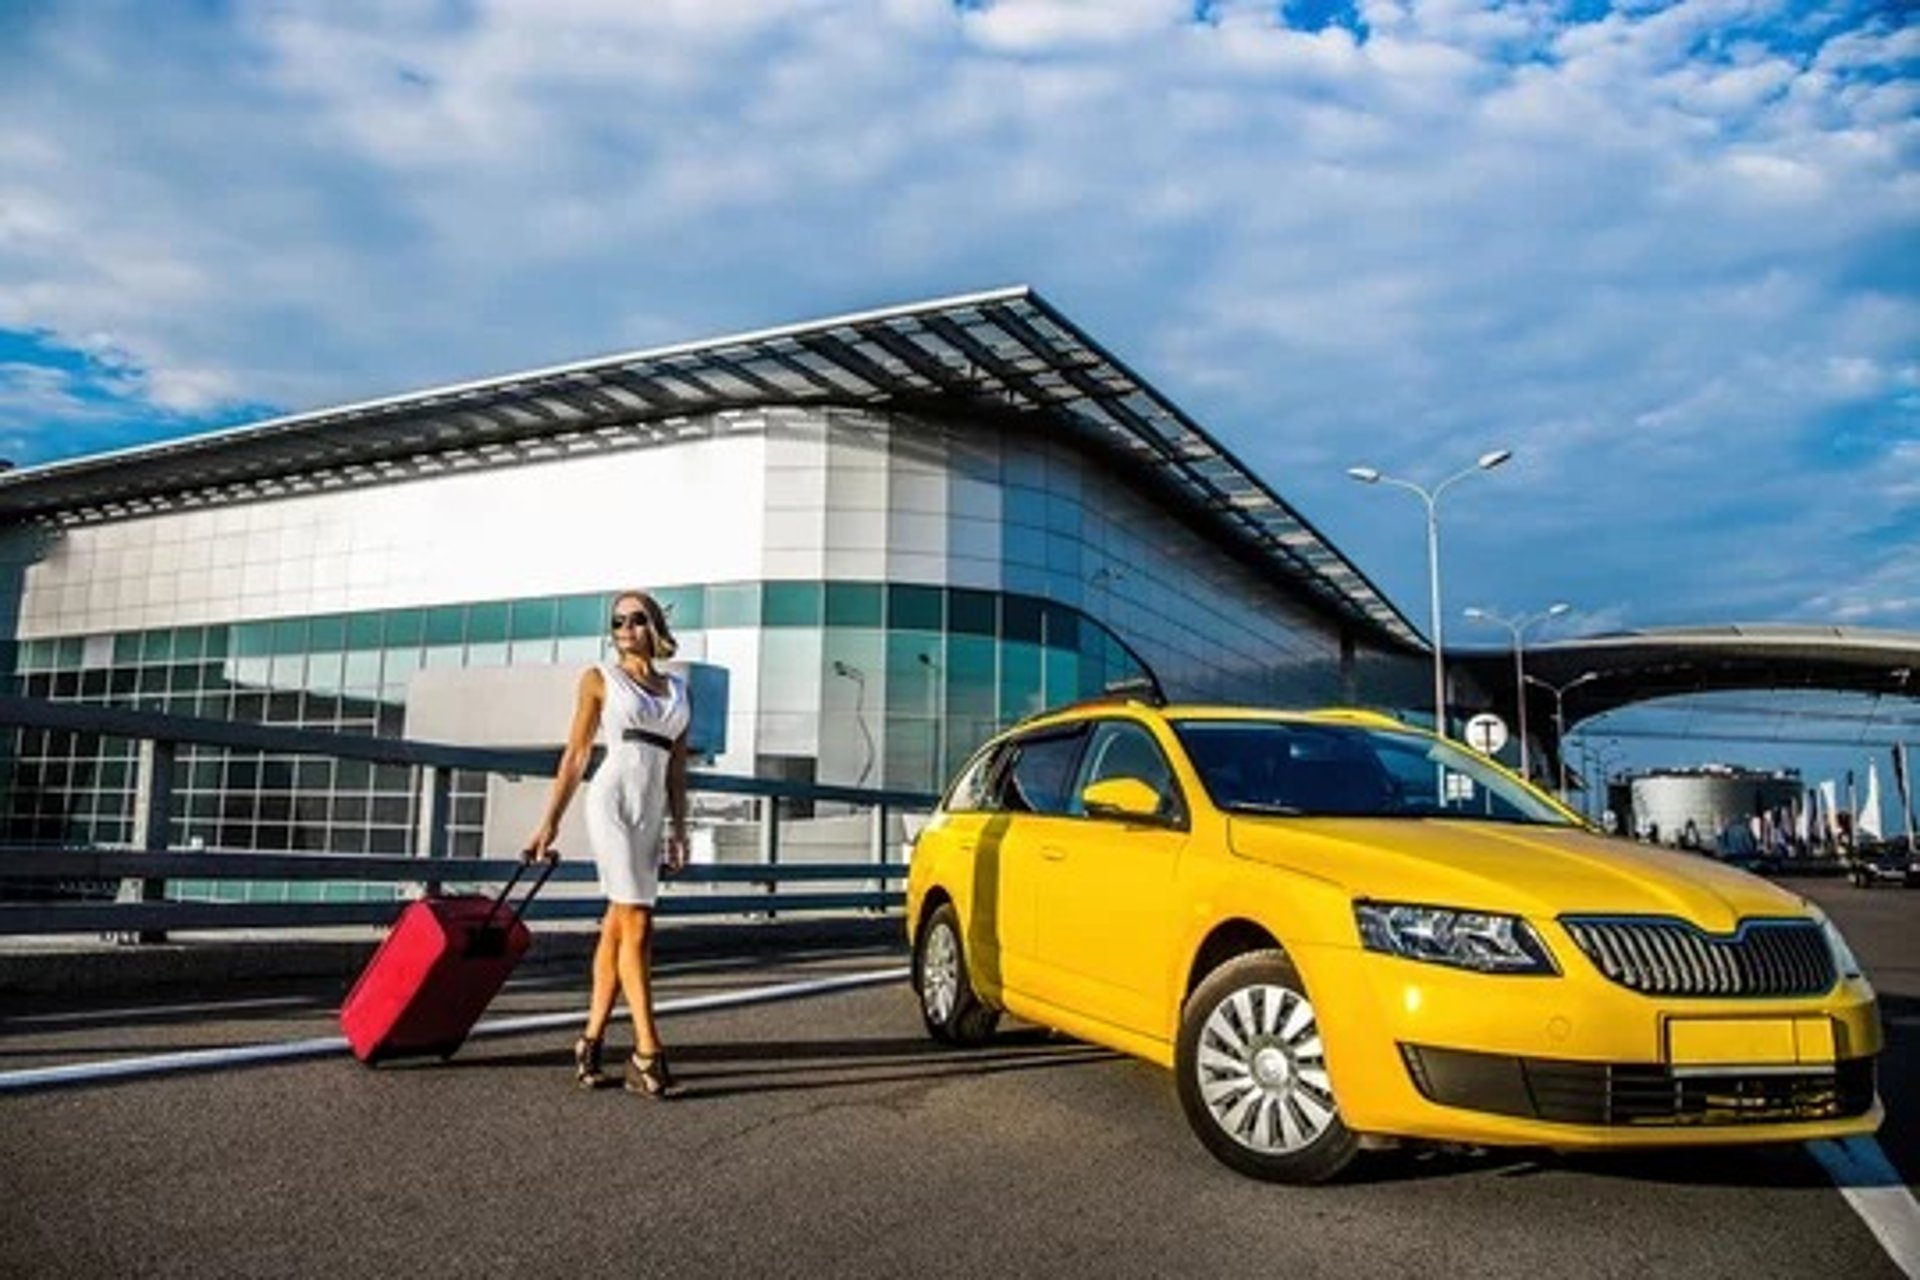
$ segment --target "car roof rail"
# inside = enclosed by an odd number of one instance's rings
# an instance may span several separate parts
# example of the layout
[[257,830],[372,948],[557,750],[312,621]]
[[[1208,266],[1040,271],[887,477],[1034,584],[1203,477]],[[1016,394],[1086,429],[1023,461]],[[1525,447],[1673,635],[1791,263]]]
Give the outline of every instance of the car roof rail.
[[1148,675],[1143,677],[1132,677],[1107,683],[1099,692],[1054,705],[1024,717],[1011,728],[1039,721],[1077,709],[1093,706],[1132,703],[1158,709],[1168,705],[1163,689],[1155,678]]
[[1150,672],[1138,676],[1130,677],[1106,683],[1101,694],[1085,701],[1136,701],[1155,708],[1165,707],[1168,703],[1165,693],[1158,681]]

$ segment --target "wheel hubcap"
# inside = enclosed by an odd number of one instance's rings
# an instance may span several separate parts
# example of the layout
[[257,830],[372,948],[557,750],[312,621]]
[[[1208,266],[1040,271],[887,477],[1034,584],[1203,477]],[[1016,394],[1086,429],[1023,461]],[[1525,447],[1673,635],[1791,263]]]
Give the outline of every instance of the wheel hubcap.
[[1278,985],[1262,984],[1240,988],[1216,1005],[1203,1024],[1194,1066],[1202,1099],[1214,1123],[1239,1144],[1262,1154],[1286,1154],[1303,1150],[1326,1132],[1337,1113],[1312,1005],[1299,993]]
[[950,928],[943,923],[934,927],[928,937],[922,960],[921,991],[923,1006],[929,1019],[943,1026],[951,1016],[957,1001],[959,978],[959,959],[957,942]]

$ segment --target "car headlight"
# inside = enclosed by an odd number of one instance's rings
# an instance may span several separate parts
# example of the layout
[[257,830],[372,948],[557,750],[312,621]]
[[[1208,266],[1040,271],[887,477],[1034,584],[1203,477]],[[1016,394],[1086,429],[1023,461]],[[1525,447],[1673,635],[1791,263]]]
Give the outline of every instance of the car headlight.
[[1555,974],[1558,970],[1540,937],[1525,920],[1515,916],[1418,905],[1361,901],[1353,904],[1362,946],[1371,951],[1483,972],[1514,974]]
[[1843,978],[1858,978],[1863,976],[1861,965],[1838,929],[1826,915],[1817,908],[1813,908],[1813,914],[1819,925],[1836,966]]

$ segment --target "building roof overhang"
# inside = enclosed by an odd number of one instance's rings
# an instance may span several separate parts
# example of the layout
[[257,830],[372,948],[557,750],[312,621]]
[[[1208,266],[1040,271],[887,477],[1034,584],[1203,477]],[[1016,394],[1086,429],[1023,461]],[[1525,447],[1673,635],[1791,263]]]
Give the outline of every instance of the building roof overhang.
[[470,466],[523,458],[544,443],[679,421],[724,410],[785,405],[974,411],[1023,418],[1106,454],[1132,460],[1138,473],[1226,536],[1239,540],[1284,583],[1303,591],[1364,633],[1407,650],[1426,648],[1417,630],[1341,552],[1193,420],[1030,289],[1021,286],[626,354],[322,410],[0,474],[0,523],[114,518],[209,504],[244,488],[257,497],[313,492],[419,474],[423,458]]
[[[1920,697],[1920,634],[1871,628],[1801,624],[1731,624],[1715,626],[1661,628],[1612,633],[1529,645],[1524,654],[1530,714],[1545,717],[1535,723],[1549,724],[1555,709],[1548,688],[1559,689],[1567,727],[1626,705],[1669,697],[1740,690],[1801,690]],[[1511,649],[1449,652],[1449,661],[1469,671],[1503,713],[1514,707],[1514,659]]]

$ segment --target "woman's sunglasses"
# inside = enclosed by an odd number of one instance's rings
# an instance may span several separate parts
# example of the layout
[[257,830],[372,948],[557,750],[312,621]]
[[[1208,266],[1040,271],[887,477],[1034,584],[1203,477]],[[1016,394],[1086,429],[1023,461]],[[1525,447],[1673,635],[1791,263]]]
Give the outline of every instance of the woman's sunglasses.
[[650,621],[647,615],[641,611],[637,611],[624,614],[617,613],[613,614],[610,620],[610,629],[615,632],[629,626],[637,630],[645,630],[650,629]]

